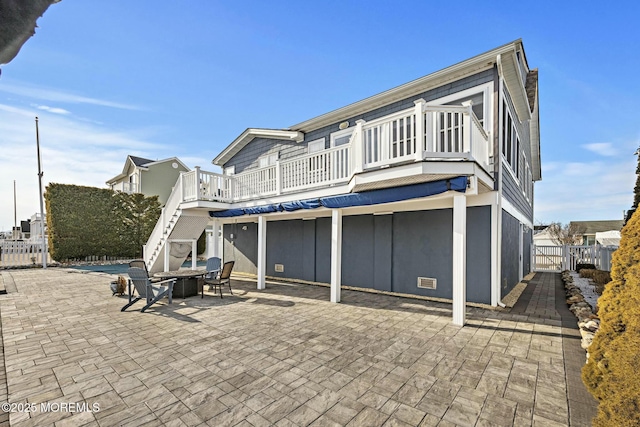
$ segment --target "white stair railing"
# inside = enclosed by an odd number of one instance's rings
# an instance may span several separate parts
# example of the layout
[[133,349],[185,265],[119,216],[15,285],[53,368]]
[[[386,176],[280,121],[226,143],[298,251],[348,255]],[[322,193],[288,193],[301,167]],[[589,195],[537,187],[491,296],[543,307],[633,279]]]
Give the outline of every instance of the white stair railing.
[[157,260],[168,235],[175,224],[180,205],[183,201],[183,179],[185,174],[181,173],[176,184],[173,188],[171,193],[164,207],[162,208],[160,217],[148,239],[146,244],[143,248],[143,258],[149,268],[152,264]]

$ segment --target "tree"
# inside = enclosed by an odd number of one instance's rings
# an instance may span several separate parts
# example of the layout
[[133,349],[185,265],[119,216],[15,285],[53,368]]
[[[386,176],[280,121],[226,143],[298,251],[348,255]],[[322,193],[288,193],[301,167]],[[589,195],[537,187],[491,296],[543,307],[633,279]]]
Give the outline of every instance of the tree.
[[584,227],[574,223],[570,223],[564,225],[558,222],[553,222],[548,226],[548,231],[552,241],[558,245],[577,245],[582,244],[582,237],[585,231]]
[[117,219],[117,233],[119,236],[121,251],[125,254],[136,257],[142,257],[142,246],[146,243],[158,220],[161,210],[160,203],[157,196],[146,197],[140,193],[129,194],[121,192],[117,192],[113,194],[114,206],[112,214]]
[[627,213],[625,220],[625,224],[627,223],[640,204],[640,147],[634,154],[638,156],[638,164],[636,170],[636,176],[637,174],[636,183],[634,189],[634,199],[633,204],[631,208]]

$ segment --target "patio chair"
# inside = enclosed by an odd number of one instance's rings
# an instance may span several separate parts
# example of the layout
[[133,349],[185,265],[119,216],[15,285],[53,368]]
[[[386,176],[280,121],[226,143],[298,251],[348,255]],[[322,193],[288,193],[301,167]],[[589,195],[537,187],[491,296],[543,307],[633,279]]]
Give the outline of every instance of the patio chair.
[[[173,289],[176,279],[168,279],[160,282],[152,283],[144,269],[136,267],[131,267],[127,271],[130,278],[129,285],[129,303],[124,306],[120,311],[124,311],[129,307],[141,299],[146,298],[146,305],[140,310],[143,312],[152,305],[167,295],[171,305],[172,301],[172,297]],[[132,282],[138,294],[138,297],[133,298],[131,284]]]
[[136,260],[131,260],[129,263],[129,268],[134,267],[144,269],[145,273],[146,272],[147,276],[151,281],[153,283],[161,281],[162,279],[157,278],[149,276],[149,273],[147,268],[146,263],[143,259],[134,259]]
[[[223,298],[222,291],[222,285],[226,283],[229,287],[230,293],[233,295],[231,288],[230,281],[230,277],[235,261],[229,261],[224,263],[222,270],[220,274],[217,278],[213,279],[205,279],[204,283],[213,286],[214,293],[217,286],[220,292],[220,297]],[[204,286],[203,284],[202,290],[202,294],[201,298],[205,297],[204,296]]]
[[207,259],[205,280],[212,279],[217,279],[220,274],[221,270],[221,259],[218,257],[211,257]]

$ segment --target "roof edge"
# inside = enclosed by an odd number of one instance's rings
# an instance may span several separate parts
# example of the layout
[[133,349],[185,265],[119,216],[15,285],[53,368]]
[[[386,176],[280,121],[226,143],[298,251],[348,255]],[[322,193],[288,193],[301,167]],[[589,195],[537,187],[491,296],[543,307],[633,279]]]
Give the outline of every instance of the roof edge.
[[411,96],[410,93],[418,93],[425,90],[434,83],[450,75],[455,76],[456,80],[460,78],[459,74],[470,71],[474,72],[481,68],[488,68],[494,65],[499,54],[514,52],[518,46],[522,44],[522,40],[518,39],[513,41],[430,74],[372,96],[289,127],[292,130],[299,130],[307,132],[312,129],[318,128],[324,125],[333,123],[347,116],[353,116],[392,102],[402,97]]
[[240,135],[216,157],[212,160],[212,164],[219,166],[223,166],[234,155],[255,138],[260,137],[272,139],[291,140],[297,142],[302,142],[304,139],[304,132],[282,129],[274,129],[248,128]]

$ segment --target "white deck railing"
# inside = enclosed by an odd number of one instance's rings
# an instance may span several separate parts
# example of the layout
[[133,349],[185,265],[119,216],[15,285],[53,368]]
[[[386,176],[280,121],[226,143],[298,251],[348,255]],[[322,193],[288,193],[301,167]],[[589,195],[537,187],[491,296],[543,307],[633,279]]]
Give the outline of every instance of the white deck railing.
[[277,162],[269,166],[251,170],[235,175],[224,175],[202,171],[198,167],[193,171],[182,174],[179,183],[182,193],[182,201],[194,201],[199,200],[229,202],[304,190],[348,181],[355,174],[371,169],[404,162],[438,159],[467,160],[474,161],[490,173],[489,160],[491,152],[489,136],[473,112],[471,105],[457,106],[427,106],[424,100],[416,101],[414,107],[368,122],[358,120],[348,144]]

